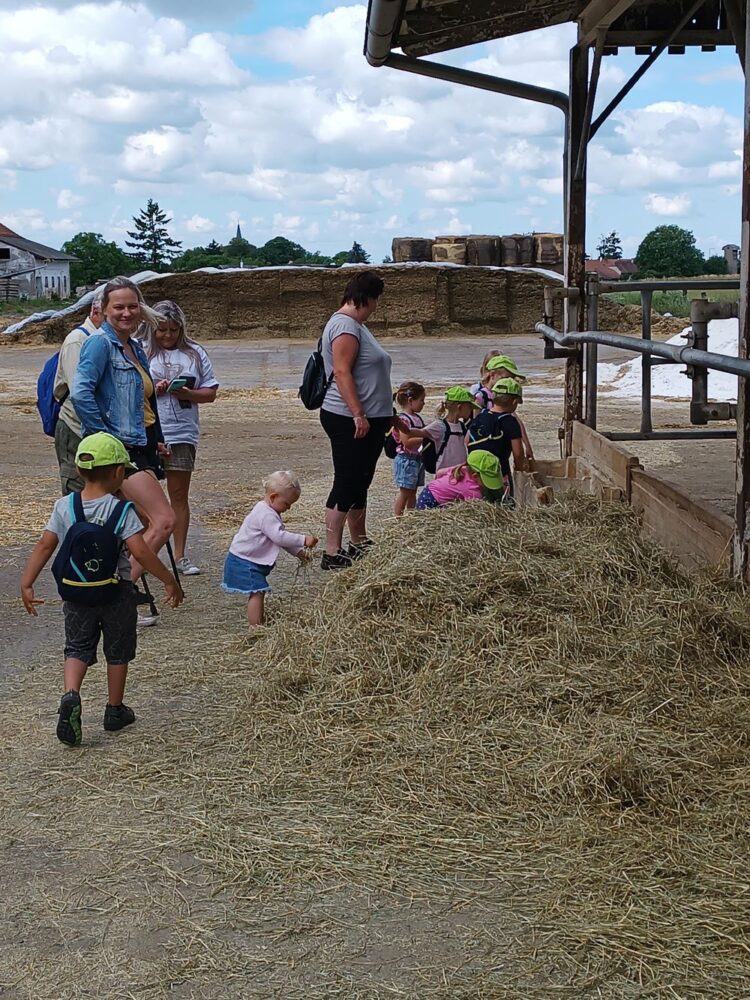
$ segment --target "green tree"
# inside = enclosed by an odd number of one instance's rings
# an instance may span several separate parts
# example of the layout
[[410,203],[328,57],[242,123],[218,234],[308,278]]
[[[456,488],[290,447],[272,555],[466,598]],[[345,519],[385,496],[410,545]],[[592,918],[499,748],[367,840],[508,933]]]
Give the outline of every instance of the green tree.
[[183,272],[205,267],[214,267],[232,263],[224,252],[224,248],[217,244],[218,250],[218,255],[210,245],[206,247],[198,246],[185,251],[173,259],[171,266],[174,270]]
[[356,241],[354,241],[350,250],[347,255],[346,263],[370,263],[370,256],[360,244]]
[[599,255],[599,259],[621,259],[623,255],[622,250],[621,240],[617,232],[613,231],[609,234],[600,236],[600,241],[596,248]]
[[257,255],[261,263],[268,265],[283,265],[300,261],[304,256],[306,252],[302,246],[283,237],[277,236],[258,249]]
[[71,287],[104,281],[119,274],[129,275],[137,270],[138,264],[134,259],[114,243],[105,241],[100,233],[83,232],[77,234],[61,246],[63,251],[77,257],[78,261],[71,266]]
[[713,255],[706,258],[704,265],[704,273],[708,275],[724,275],[728,273],[728,267],[726,258],[722,255]]
[[678,277],[699,275],[704,273],[704,261],[703,254],[696,246],[694,234],[676,225],[662,225],[649,232],[640,245],[635,260],[640,274],[646,277]]
[[234,261],[247,263],[257,258],[258,252],[258,248],[243,238],[235,236],[229,242],[222,250],[227,257]]
[[177,256],[182,244],[170,237],[167,227],[172,221],[153,199],[149,199],[145,208],[133,220],[136,228],[126,234],[132,239],[126,241],[126,245],[134,249],[133,257],[140,263],[156,271],[162,270]]

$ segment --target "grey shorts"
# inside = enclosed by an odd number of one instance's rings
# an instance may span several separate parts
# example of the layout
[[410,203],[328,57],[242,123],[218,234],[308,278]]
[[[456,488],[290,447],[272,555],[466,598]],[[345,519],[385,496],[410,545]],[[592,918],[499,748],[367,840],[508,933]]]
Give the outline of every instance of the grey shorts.
[[174,471],[189,472],[194,471],[195,465],[196,449],[194,445],[185,443],[181,444],[175,444],[170,446],[171,456],[162,458],[165,471],[170,472]]
[[131,582],[121,581],[118,587],[118,595],[114,601],[107,604],[91,607],[65,601],[63,605],[65,628],[65,658],[75,658],[90,666],[96,662],[99,640],[103,635],[103,649],[107,663],[117,665],[130,663],[135,657],[137,641],[137,617],[136,590]]
[[76,452],[81,440],[62,419],[58,419],[55,429],[55,448],[60,471],[62,495],[66,496],[72,492],[80,492],[83,488],[83,482],[78,473],[75,463]]

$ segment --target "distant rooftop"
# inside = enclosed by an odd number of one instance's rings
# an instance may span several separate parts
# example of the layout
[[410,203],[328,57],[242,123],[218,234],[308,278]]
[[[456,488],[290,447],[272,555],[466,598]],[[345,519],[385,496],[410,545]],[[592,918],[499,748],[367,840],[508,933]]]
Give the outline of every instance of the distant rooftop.
[[45,260],[68,261],[73,262],[79,260],[74,256],[22,237],[0,222],[0,243],[31,253],[36,257]]

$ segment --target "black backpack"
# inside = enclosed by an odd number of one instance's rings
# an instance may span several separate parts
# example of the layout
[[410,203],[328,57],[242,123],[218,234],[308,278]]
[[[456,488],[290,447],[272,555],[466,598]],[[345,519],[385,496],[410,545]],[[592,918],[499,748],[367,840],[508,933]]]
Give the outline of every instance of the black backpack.
[[465,430],[462,425],[460,431],[452,431],[448,421],[443,419],[442,422],[444,426],[444,437],[438,449],[436,451],[435,443],[431,440],[425,441],[421,453],[422,460],[426,471],[432,474],[436,472],[439,461],[445,450],[451,436],[465,436]]
[[334,377],[333,370],[327,379],[325,372],[325,367],[322,352],[322,337],[318,342],[316,350],[310,355],[303,374],[302,383],[299,388],[298,395],[306,409],[311,410],[320,409]]
[[88,606],[95,606],[110,603],[116,598],[119,581],[118,562],[122,543],[117,535],[128,510],[134,504],[122,500],[118,502],[104,525],[95,524],[86,520],[80,493],[72,493],[69,498],[73,520],[52,565],[52,571],[60,596],[64,600]]

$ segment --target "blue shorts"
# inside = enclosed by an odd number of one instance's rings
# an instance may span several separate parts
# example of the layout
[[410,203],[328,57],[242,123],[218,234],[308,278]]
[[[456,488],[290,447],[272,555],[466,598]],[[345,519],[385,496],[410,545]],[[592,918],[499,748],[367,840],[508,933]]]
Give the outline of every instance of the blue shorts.
[[424,465],[419,457],[406,454],[397,454],[394,460],[393,472],[395,485],[400,488],[410,490],[415,490],[425,482],[425,472]]
[[440,505],[427,485],[422,491],[417,499],[416,506],[416,510],[433,509],[437,509]]
[[237,593],[247,595],[271,592],[271,588],[266,579],[273,566],[263,565],[238,557],[230,552],[226,556],[221,587],[226,593]]

